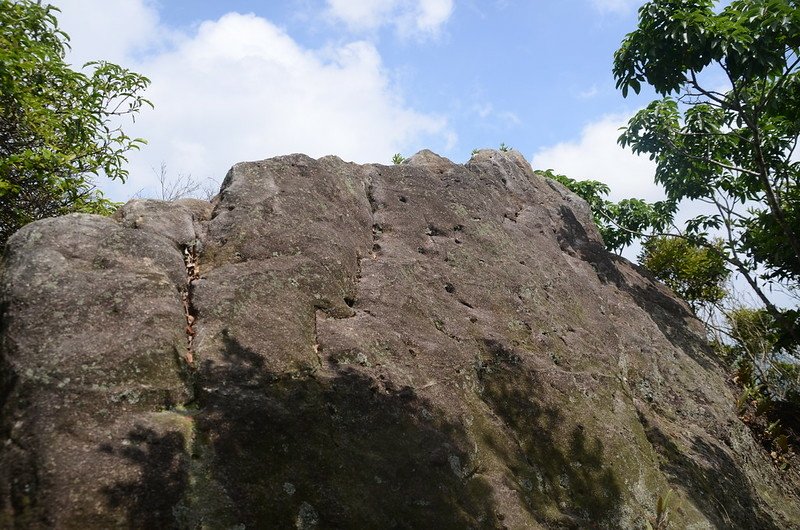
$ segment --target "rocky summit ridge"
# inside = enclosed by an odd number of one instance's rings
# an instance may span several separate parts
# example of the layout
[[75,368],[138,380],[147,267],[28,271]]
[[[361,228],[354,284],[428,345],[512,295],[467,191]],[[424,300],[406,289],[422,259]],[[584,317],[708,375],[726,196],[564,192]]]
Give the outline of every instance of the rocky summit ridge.
[[797,477],[778,471],[735,415],[733,392],[703,338],[703,328],[682,302],[634,265],[605,251],[586,204],[561,186],[535,173],[518,153],[485,150],[462,166],[424,150],[400,165],[357,165],[332,157],[287,156],[234,165],[213,202],[132,200],[111,218],[77,214],[30,223],[9,240],[0,268],[0,528],[643,528],[669,490],[673,528],[800,528]]

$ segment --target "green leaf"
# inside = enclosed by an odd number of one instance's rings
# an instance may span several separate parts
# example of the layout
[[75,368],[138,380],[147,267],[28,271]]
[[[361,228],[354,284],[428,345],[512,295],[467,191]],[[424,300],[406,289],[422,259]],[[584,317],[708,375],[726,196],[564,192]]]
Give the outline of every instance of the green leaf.
[[15,2],[0,1],[0,143],[0,232],[0,245],[16,230],[26,223],[40,218],[77,211],[111,212],[111,205],[95,190],[91,176],[103,174],[110,179],[124,180],[127,174],[125,153],[146,143],[142,138],[129,138],[119,124],[119,117],[132,117],[144,106],[153,105],[141,95],[150,82],[147,78],[114,64],[101,61],[88,62],[84,72],[73,70],[63,61],[69,38],[57,25],[57,8],[29,0],[20,0]]

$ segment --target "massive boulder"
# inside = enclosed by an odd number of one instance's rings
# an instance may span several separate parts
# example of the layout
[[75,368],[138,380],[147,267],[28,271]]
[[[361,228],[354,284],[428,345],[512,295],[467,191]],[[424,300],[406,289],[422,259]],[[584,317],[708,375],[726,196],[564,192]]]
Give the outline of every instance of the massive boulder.
[[800,528],[796,472],[779,472],[736,416],[734,395],[717,361],[704,343],[702,326],[670,292],[627,261],[606,252],[585,203],[558,184],[538,176],[519,154],[482,150],[463,166],[426,151],[397,166],[355,165],[333,157],[288,156],[233,166],[214,201],[131,201],[112,218],[76,214],[29,224],[10,239],[2,261],[0,371],[0,528],[642,528],[671,489],[670,520],[674,528]]

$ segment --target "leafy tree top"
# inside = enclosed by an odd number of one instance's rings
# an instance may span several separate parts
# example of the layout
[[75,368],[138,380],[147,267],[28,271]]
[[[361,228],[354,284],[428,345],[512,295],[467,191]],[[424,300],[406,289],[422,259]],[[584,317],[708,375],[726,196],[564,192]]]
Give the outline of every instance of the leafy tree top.
[[[719,212],[696,217],[686,224],[687,234],[707,241],[707,229],[729,231],[727,250],[740,270],[767,267],[775,277],[796,283],[800,269],[800,194],[797,187],[800,165],[792,159],[800,131],[800,9],[796,0],[737,0],[718,11],[711,0],[653,0],[639,10],[639,28],[628,35],[615,55],[613,70],[619,89],[639,91],[642,83],[647,83],[664,96],[635,115],[619,141],[657,162],[656,181],[663,185],[671,202],[689,199],[706,202]],[[724,77],[726,88],[710,87],[701,80],[701,72],[710,67]]]
[[723,257],[721,240],[715,242],[715,248],[708,248],[694,245],[686,239],[660,236],[647,239],[642,246],[639,262],[676,293],[690,304],[696,313],[701,306],[712,306],[722,300],[727,294],[725,284],[730,274]]
[[[797,66],[797,50],[800,45],[800,13],[796,0],[735,0],[719,12],[714,11],[714,0],[658,0],[646,3],[639,11],[639,24],[637,30],[627,35],[614,57],[613,73],[624,96],[631,89],[638,93],[643,83],[649,83],[661,96],[680,92],[688,85],[695,85],[698,73],[713,63],[720,64],[735,85],[770,78],[787,78],[787,65]],[[723,94],[714,92],[715,96],[722,100]]]
[[112,63],[91,61],[80,71],[73,70],[65,61],[69,37],[57,26],[57,8],[28,0],[12,1],[0,0],[0,245],[18,228],[33,220],[75,211],[106,213],[114,207],[93,184],[92,177],[103,176],[124,181],[127,176],[126,153],[141,146],[144,140],[127,136],[120,126],[122,118],[134,115],[151,103],[141,95],[150,82],[147,78]]
[[[643,84],[649,84],[662,97],[634,115],[618,141],[657,162],[655,180],[664,186],[669,201],[675,204],[688,199],[708,204],[707,211],[688,220],[677,235],[717,253],[746,279],[776,322],[785,322],[784,331],[789,341],[800,345],[800,334],[795,321],[773,305],[763,289],[764,282],[779,282],[793,290],[800,286],[800,166],[793,158],[800,133],[800,3],[796,0],[736,0],[721,8],[712,0],[651,0],[640,7],[638,28],[626,36],[614,57],[613,73],[623,94],[640,91]],[[721,248],[714,245],[714,234],[723,236]]]

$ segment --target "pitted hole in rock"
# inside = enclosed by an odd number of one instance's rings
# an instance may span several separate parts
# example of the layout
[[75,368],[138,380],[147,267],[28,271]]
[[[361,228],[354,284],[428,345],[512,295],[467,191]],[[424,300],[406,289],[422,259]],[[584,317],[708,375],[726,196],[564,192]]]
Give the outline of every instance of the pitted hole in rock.
[[432,224],[429,224],[426,231],[426,235],[431,236],[442,236],[446,235],[446,232]]
[[446,283],[444,287],[445,291],[452,294],[456,290],[452,283],[448,283],[450,282]]
[[356,304],[356,299],[352,297],[348,296],[344,296],[344,301],[347,306],[351,308]]
[[406,196],[402,195],[400,196],[399,197],[399,201],[403,203],[407,203],[408,202],[408,198]]

